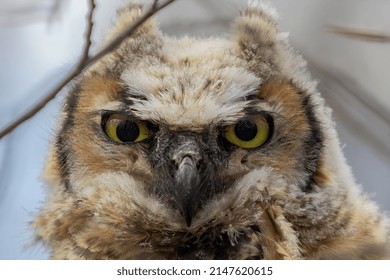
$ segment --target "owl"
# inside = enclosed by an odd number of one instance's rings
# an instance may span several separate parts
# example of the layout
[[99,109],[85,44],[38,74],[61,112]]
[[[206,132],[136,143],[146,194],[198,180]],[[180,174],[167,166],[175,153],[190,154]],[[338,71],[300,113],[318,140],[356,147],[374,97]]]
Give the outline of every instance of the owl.
[[[88,69],[76,80],[65,101],[58,128],[50,149],[43,176],[47,185],[46,201],[32,223],[37,239],[45,244],[53,259],[381,259],[388,258],[388,220],[358,186],[343,155],[331,115],[307,70],[305,61],[290,47],[287,36],[278,31],[276,11],[263,1],[251,1],[236,19],[231,35],[223,38],[172,38],[160,32],[153,17],[143,24],[113,52]],[[117,23],[110,34],[111,38],[142,16],[142,4],[130,4],[118,12]]]

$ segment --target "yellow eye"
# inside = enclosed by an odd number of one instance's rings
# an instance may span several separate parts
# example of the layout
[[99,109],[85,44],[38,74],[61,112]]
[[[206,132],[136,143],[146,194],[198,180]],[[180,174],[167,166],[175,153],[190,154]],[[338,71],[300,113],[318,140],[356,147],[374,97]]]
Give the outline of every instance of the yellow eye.
[[242,148],[255,148],[259,147],[265,143],[269,139],[270,135],[270,125],[267,120],[267,119],[262,116],[258,116],[252,119],[243,119],[239,121],[235,124],[227,127],[224,135],[227,140],[232,143]]
[[108,119],[104,125],[104,130],[108,137],[117,142],[122,143],[128,143],[139,142],[148,138],[149,136],[149,130],[146,123],[129,119],[123,116],[117,115],[113,115]]

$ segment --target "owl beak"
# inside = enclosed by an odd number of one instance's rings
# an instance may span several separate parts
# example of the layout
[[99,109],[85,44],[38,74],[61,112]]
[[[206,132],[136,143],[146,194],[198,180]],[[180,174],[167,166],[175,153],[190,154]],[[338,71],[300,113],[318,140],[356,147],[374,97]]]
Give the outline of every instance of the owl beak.
[[176,203],[185,219],[187,226],[190,227],[191,225],[192,219],[198,208],[199,202],[199,188],[201,180],[199,171],[195,160],[189,155],[187,155],[182,157],[179,161],[177,166],[177,170],[175,175],[176,187],[174,191],[174,196]]

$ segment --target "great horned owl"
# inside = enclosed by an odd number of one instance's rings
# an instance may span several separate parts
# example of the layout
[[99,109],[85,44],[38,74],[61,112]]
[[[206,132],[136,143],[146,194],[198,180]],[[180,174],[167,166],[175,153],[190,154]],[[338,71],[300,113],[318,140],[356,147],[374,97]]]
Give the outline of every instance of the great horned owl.
[[[132,37],[125,40],[118,49],[78,78],[65,103],[61,124],[50,151],[44,176],[49,186],[47,201],[33,223],[38,237],[51,249],[51,258],[60,259],[376,259],[387,258],[388,235],[386,218],[380,214],[377,206],[361,193],[343,156],[329,109],[307,73],[304,60],[289,46],[286,36],[278,31],[275,12],[268,4],[254,0],[237,18],[233,35],[228,38],[171,38],[161,33],[152,19],[143,24]],[[142,15],[142,7],[137,3],[120,10],[113,36]]]

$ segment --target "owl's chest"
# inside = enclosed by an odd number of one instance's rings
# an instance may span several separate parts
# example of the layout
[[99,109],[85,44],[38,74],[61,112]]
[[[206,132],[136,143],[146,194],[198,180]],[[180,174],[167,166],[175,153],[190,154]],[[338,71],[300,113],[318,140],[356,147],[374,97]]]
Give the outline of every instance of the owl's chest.
[[169,259],[196,260],[222,260],[253,259],[263,259],[263,250],[258,238],[259,232],[250,228],[243,231],[237,232],[235,236],[233,236],[226,231],[213,229],[198,234],[187,233],[182,236],[173,238],[169,244],[154,244],[153,251],[159,255],[159,258]]

